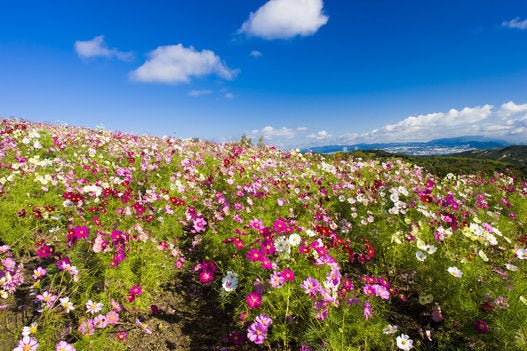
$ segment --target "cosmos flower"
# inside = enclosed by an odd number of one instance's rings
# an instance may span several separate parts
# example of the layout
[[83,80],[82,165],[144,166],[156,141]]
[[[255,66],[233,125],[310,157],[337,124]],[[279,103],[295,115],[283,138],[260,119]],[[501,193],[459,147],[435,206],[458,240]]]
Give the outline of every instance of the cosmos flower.
[[91,300],[89,300],[86,304],[87,313],[95,314],[96,313],[100,312],[103,306],[103,304],[94,302]]
[[386,334],[394,334],[396,333],[398,329],[397,325],[393,325],[389,324],[383,329],[383,333]]
[[463,274],[461,270],[454,266],[448,268],[448,272],[453,276],[457,278],[461,278]]
[[20,340],[19,341],[17,347],[12,351],[35,351],[38,349],[39,345],[38,341],[34,338],[29,336],[25,336]]
[[413,340],[409,338],[409,336],[405,334],[400,334],[402,335],[397,336],[396,341],[397,346],[399,349],[408,351],[408,350],[412,349],[413,345]]
[[260,307],[262,302],[262,296],[255,292],[251,292],[250,294],[246,296],[246,301],[249,308],[254,309]]
[[227,292],[231,292],[235,290],[237,288],[238,284],[238,276],[235,272],[229,271],[228,271],[226,276],[222,279],[222,288]]
[[72,345],[65,341],[60,341],[60,342],[56,344],[56,351],[76,351],[76,350]]

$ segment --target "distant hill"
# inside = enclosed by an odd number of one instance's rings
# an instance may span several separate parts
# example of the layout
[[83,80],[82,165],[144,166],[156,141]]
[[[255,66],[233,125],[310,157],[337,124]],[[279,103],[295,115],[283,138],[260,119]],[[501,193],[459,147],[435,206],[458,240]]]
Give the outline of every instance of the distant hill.
[[458,153],[453,154],[452,156],[471,158],[490,159],[507,163],[523,165],[527,165],[527,145],[514,145],[505,147],[486,150],[472,150],[464,152]]
[[328,157],[346,157],[346,155],[351,155],[365,159],[390,160],[396,158],[422,166],[430,172],[438,176],[443,177],[450,173],[457,174],[480,174],[493,175],[495,171],[509,174],[513,174],[527,181],[527,145],[516,145],[499,148],[486,150],[475,150],[447,155],[411,155],[404,153],[394,153],[381,150],[356,150],[347,153],[339,152],[328,155]]
[[358,150],[382,150],[390,152],[407,154],[412,155],[439,155],[452,154],[477,149],[489,149],[505,147],[511,145],[505,141],[479,136],[464,136],[460,137],[436,139],[426,142],[408,142],[386,143],[362,143],[350,145],[332,145],[313,147],[302,150],[304,152],[308,151],[325,154]]

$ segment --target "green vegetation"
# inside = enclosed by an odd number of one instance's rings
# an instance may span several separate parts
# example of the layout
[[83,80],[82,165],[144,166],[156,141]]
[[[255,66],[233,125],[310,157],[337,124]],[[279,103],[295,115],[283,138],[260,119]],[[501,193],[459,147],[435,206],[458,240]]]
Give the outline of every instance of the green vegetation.
[[522,179],[527,179],[527,146],[510,146],[512,147],[488,150],[476,150],[450,155],[418,156],[403,154],[396,154],[380,150],[359,150],[347,153],[337,153],[328,157],[344,158],[351,156],[357,157],[367,160],[375,160],[386,161],[392,159],[398,159],[424,167],[428,171],[440,177],[443,177],[450,173],[457,175],[466,174],[479,174],[489,176],[496,172],[510,174]]

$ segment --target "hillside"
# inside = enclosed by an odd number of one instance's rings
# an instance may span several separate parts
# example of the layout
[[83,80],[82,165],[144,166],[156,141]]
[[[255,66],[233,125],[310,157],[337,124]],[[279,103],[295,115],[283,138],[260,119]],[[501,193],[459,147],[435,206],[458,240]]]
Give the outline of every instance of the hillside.
[[[495,172],[509,173],[523,179],[527,179],[527,146],[518,145],[501,148],[485,150],[475,150],[449,155],[440,155],[422,156],[410,155],[399,153],[393,153],[381,150],[357,150],[348,154],[365,159],[378,159],[382,161],[397,158],[422,166],[435,175],[442,177],[450,173],[457,174],[478,174],[491,175]],[[348,153],[338,153],[336,157],[340,157]]]
[[452,155],[458,157],[474,158],[485,159],[490,159],[512,164],[527,165],[527,145],[514,145],[505,147],[486,150],[473,150],[459,153]]

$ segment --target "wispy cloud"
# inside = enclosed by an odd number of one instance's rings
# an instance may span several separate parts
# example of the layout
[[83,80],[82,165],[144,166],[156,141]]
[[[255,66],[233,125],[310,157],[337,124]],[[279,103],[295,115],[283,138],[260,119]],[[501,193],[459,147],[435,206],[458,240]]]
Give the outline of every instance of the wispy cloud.
[[203,90],[191,90],[188,94],[189,96],[194,97],[198,97],[204,95],[208,95],[212,93],[212,90],[205,89]]
[[262,53],[260,51],[254,50],[252,51],[251,51],[249,55],[252,57],[261,57],[262,55]]
[[504,21],[502,24],[502,26],[509,28],[520,29],[525,30],[523,29],[527,29],[527,19],[523,20],[520,21],[519,17],[508,21]]
[[328,21],[328,17],[323,12],[323,0],[269,0],[254,13],[250,13],[249,19],[239,28],[239,33],[243,33],[249,36],[254,36],[269,40],[276,39],[286,39],[298,36],[310,36],[317,32],[321,26],[325,25]]
[[123,61],[131,61],[135,55],[129,52],[122,52],[115,48],[109,48],[104,41],[104,35],[99,35],[90,40],[84,41],[79,40],[74,43],[74,47],[76,52],[81,58],[86,59],[99,57],[112,58],[116,58]]
[[198,51],[192,47],[186,48],[181,44],[176,45],[160,46],[148,54],[148,60],[141,66],[129,74],[132,79],[140,82],[174,84],[187,83],[194,77],[201,77],[214,74],[221,78],[228,80],[234,79],[240,71],[236,69],[230,69],[213,51],[207,50]]

